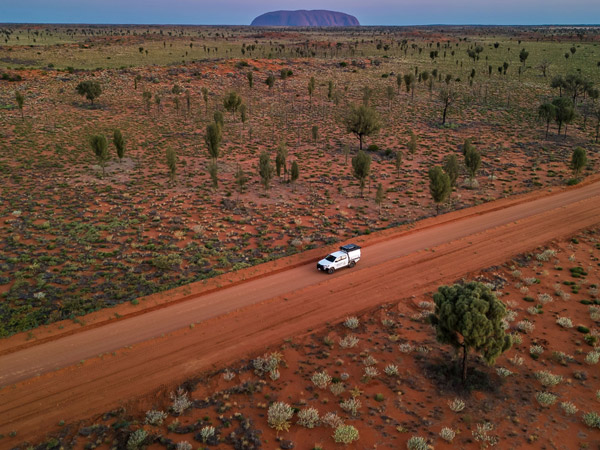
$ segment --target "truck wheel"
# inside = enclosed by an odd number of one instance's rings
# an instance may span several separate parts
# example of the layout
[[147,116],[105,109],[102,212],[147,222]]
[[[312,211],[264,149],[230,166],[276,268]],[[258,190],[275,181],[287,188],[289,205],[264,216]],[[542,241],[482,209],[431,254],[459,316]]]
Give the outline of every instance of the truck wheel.
[[355,261],[351,261],[349,264],[349,268],[353,268],[356,264],[356,263]]
[[333,267],[329,267],[331,268],[327,268],[329,269],[327,270],[328,274],[333,274],[335,270]]

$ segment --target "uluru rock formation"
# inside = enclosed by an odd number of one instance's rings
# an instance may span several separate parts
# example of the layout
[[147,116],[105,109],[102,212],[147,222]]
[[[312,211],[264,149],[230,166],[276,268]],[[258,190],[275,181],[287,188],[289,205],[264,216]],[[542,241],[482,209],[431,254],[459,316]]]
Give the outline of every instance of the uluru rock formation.
[[340,12],[324,10],[308,10],[286,11],[282,11],[267,12],[257,17],[252,21],[251,26],[286,26],[309,27],[342,27],[361,26],[356,17]]

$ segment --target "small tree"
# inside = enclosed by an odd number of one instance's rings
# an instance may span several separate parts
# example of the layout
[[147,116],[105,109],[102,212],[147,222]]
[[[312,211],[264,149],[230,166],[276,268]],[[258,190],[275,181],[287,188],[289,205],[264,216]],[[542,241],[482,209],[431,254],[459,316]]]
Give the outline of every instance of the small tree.
[[359,180],[361,197],[363,197],[363,193],[365,185],[366,180],[370,173],[371,157],[360,149],[356,156],[352,158],[353,176]]
[[378,208],[378,213],[380,216],[381,212],[381,206],[385,198],[385,192],[381,182],[380,184],[379,182],[375,197],[375,203],[377,204]]
[[451,184],[449,176],[445,173],[441,167],[436,166],[429,169],[428,175],[429,177],[429,188],[431,196],[436,205],[436,214],[439,214],[439,205],[447,200],[448,197],[451,192]]
[[248,177],[239,164],[238,163],[237,169],[235,173],[235,182],[237,187],[238,195],[238,202],[239,200],[239,196],[244,192],[246,183],[248,182]]
[[[566,125],[572,122],[575,116],[573,104],[569,98],[563,97],[558,97],[553,100],[552,103],[556,109],[555,120],[558,126],[558,134],[560,135],[563,124]],[[566,135],[566,129],[565,131],[565,137]]]
[[396,81],[398,93],[400,93],[401,86],[403,81],[403,77],[402,74],[398,74],[396,77]]
[[403,155],[402,151],[397,151],[395,157],[395,167],[397,172],[397,176],[399,179],[400,174],[400,170],[402,166]]
[[351,106],[350,111],[345,120],[347,131],[355,134],[359,140],[359,149],[362,150],[363,140],[364,136],[369,136],[379,131],[381,126],[379,118],[375,110],[363,104],[356,106]]
[[546,102],[540,105],[538,109],[538,117],[546,122],[546,131],[545,136],[548,137],[549,126],[552,121],[556,119],[556,107],[551,103]]
[[411,92],[411,98],[415,99],[414,98],[414,90],[415,76],[411,73],[407,73],[409,74],[405,74],[403,78],[406,90],[407,93]]
[[208,110],[209,92],[208,88],[204,87],[202,87],[201,90],[201,95],[202,93],[203,100],[205,103],[205,111],[207,114]]
[[580,176],[582,169],[586,166],[587,162],[586,150],[580,147],[576,147],[573,151],[571,159],[570,167],[572,170],[575,177],[577,178]]
[[221,128],[218,124],[214,123],[210,123],[207,127],[205,138],[205,142],[207,146],[209,157],[215,160],[219,157],[220,149],[220,144],[222,139]]
[[478,171],[481,165],[481,155],[477,150],[473,148],[469,148],[465,154],[465,165],[469,174],[470,187],[473,187],[473,182]]
[[224,107],[227,111],[235,114],[242,103],[242,98],[234,91],[230,91],[226,96],[223,103]]
[[90,145],[98,162],[102,169],[102,176],[106,175],[105,174],[105,167],[106,163],[110,158],[108,150],[108,144],[105,135],[93,135],[90,139]]
[[249,88],[253,89],[253,74],[252,72],[248,72],[247,74],[247,78],[249,86]]
[[523,48],[522,48],[519,54],[519,57],[520,61],[523,65],[524,66],[527,59],[530,53]]
[[125,141],[123,136],[120,130],[119,129],[115,129],[113,135],[113,143],[116,149],[119,160],[119,162],[121,162],[125,152]]
[[134,89],[137,90],[138,84],[142,79],[142,78],[141,74],[138,74],[134,79]]
[[214,123],[218,125],[221,129],[224,127],[224,117],[222,112],[218,110],[215,110],[213,116]]
[[148,113],[150,111],[152,95],[151,92],[147,91],[144,91],[142,95],[145,107]]
[[17,103],[17,105],[20,111],[22,118],[23,122],[24,120],[24,116],[23,111],[24,101],[25,99],[23,94],[19,91],[15,91],[15,99]]
[[314,143],[316,143],[318,139],[319,128],[318,125],[313,125],[311,129],[311,133],[312,137]]
[[295,190],[295,183],[299,176],[299,167],[297,162],[293,160],[291,167],[291,181],[293,189],[294,192]]
[[391,101],[392,103],[395,97],[395,92],[393,88],[393,86],[389,86],[389,84],[386,89],[386,97],[388,101],[388,109],[392,108],[391,107]]
[[175,152],[172,148],[168,148],[166,151],[166,159],[167,165],[169,172],[169,178],[171,183],[175,182],[176,177],[177,159],[176,153]]
[[436,338],[439,343],[452,345],[457,351],[462,348],[463,352],[462,365],[462,380],[464,384],[467,379],[467,359],[470,349],[479,352],[488,365],[493,365],[498,357],[512,346],[511,337],[505,331],[503,320],[507,313],[505,305],[495,297],[494,293],[485,284],[477,282],[470,282],[463,285],[441,286],[434,295],[435,313],[430,316],[430,320],[436,331]]
[[93,106],[94,100],[101,95],[102,91],[100,84],[96,81],[91,80],[87,80],[79,83],[76,88],[77,93],[82,96],[84,96],[90,101]]
[[259,158],[259,162],[258,171],[261,178],[262,183],[266,191],[269,189],[270,183],[273,176],[273,169],[269,155],[266,151],[263,151]]
[[308,83],[308,91],[311,104],[312,104],[312,99],[315,87],[315,78],[313,77],[311,77]]
[[410,138],[408,143],[407,144],[408,150],[411,155],[414,156],[416,152],[417,148],[417,137],[415,133],[411,130],[410,133]]
[[281,141],[278,146],[277,151],[275,163],[276,163],[276,173],[279,178],[281,175],[281,169],[283,169],[284,176],[287,172],[287,160],[288,152],[286,143],[283,141]]
[[270,90],[272,89],[275,83],[275,78],[273,74],[269,74],[265,82]]
[[444,163],[443,170],[448,175],[451,187],[455,187],[458,178],[459,172],[459,167],[458,158],[453,154],[446,156]]
[[447,86],[443,86],[439,92],[439,98],[443,105],[443,116],[442,125],[445,125],[446,121],[447,113],[450,106],[454,100],[454,94],[452,90]]

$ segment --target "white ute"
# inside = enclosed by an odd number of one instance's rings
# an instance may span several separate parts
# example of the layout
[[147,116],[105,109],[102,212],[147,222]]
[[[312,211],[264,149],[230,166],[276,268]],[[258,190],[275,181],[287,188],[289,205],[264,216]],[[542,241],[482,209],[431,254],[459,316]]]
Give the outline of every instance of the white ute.
[[332,253],[317,263],[317,269],[324,271],[330,274],[334,273],[335,270],[345,267],[353,268],[360,259],[361,255],[361,251],[359,246],[354,244],[346,244],[348,245],[341,246],[339,251]]

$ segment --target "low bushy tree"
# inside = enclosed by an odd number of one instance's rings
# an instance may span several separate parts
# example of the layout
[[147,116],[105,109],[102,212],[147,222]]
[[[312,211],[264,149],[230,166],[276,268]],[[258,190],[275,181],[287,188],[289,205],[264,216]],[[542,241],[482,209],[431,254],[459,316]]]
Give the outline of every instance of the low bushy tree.
[[451,192],[451,184],[449,176],[445,173],[441,167],[436,166],[429,169],[428,175],[429,177],[429,188],[431,196],[436,205],[436,214],[439,214],[439,205],[446,201]]
[[359,149],[362,150],[364,136],[370,136],[380,130],[381,125],[379,117],[375,110],[363,104],[357,106],[352,106],[346,118],[345,122],[348,133],[354,133],[359,140]]
[[92,80],[88,80],[79,83],[76,88],[77,93],[82,96],[84,96],[90,101],[93,106],[94,100],[100,96],[102,92],[101,86],[100,86],[99,82]]
[[441,286],[434,295],[435,311],[429,318],[436,331],[436,339],[443,344],[449,344],[457,350],[462,349],[463,353],[462,362],[462,376],[463,384],[467,379],[467,360],[469,351],[473,350],[481,355],[487,364],[493,365],[498,357],[512,346],[511,336],[506,331],[503,322],[507,312],[506,307],[485,284],[478,282],[469,282],[465,284],[456,284],[452,286]]
[[124,157],[125,151],[125,140],[123,136],[121,131],[119,129],[115,129],[113,135],[113,143],[116,149],[118,158],[119,158],[119,162],[121,162],[123,157]]
[[108,145],[106,137],[103,135],[93,135],[90,139],[90,145],[98,162],[102,169],[102,175],[105,176],[105,166],[109,159]]
[[571,168],[575,177],[579,177],[583,168],[586,166],[587,162],[586,150],[580,147],[576,147],[573,151],[570,164],[570,168]]
[[360,149],[356,156],[352,158],[353,176],[359,180],[361,198],[363,195],[366,180],[370,173],[371,158],[368,154],[361,150]]

